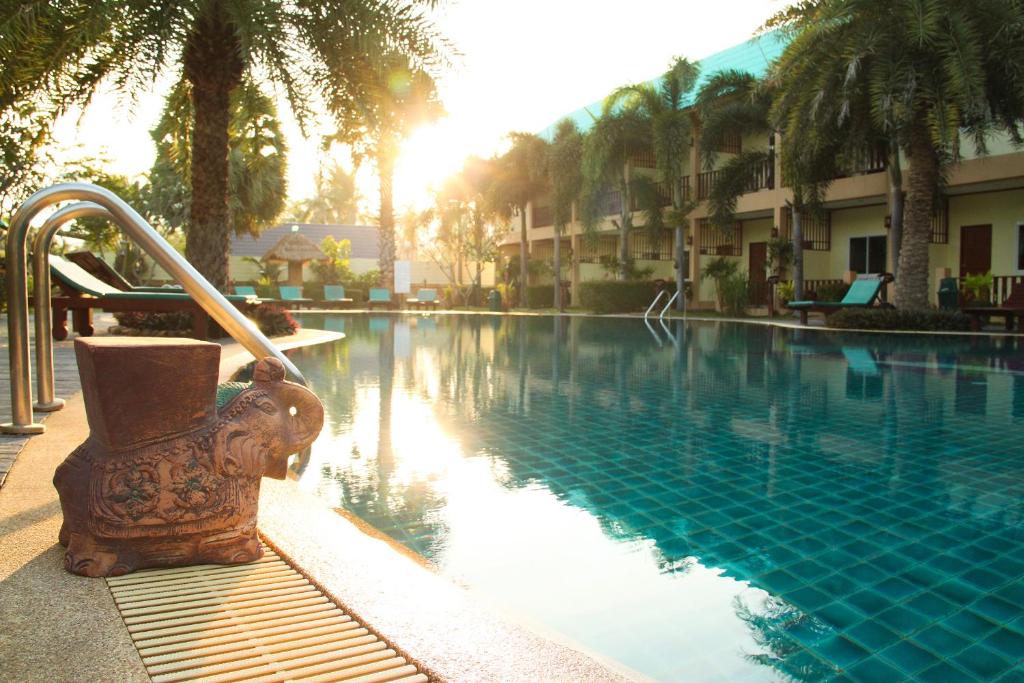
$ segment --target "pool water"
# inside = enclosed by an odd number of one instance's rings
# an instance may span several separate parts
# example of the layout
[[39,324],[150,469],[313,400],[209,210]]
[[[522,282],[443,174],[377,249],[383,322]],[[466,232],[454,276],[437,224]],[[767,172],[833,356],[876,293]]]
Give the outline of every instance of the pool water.
[[307,315],[303,324],[344,331],[344,341],[300,350],[291,355],[326,405],[326,427],[307,461],[297,463],[301,484],[429,560],[442,573],[499,609],[598,656],[650,678],[667,681],[971,680],[1024,681],[1024,339],[857,335],[708,321],[646,326],[642,320],[548,317]]

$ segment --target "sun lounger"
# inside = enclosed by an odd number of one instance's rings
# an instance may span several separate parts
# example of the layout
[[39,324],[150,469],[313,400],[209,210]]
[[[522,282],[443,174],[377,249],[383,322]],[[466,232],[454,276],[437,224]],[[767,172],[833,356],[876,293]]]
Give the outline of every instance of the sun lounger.
[[1005,322],[1005,329],[1011,332],[1014,328],[1014,321],[1017,321],[1018,331],[1024,332],[1024,285],[1015,284],[1012,288],[1010,295],[1001,306],[966,306],[961,310],[970,317],[972,330],[981,331],[983,319],[989,317],[1002,317]]
[[[79,266],[56,255],[50,255],[50,267],[54,282],[61,290],[63,295],[51,297],[51,305],[53,317],[53,336],[58,341],[67,338],[67,312],[72,311],[74,331],[83,336],[90,336],[93,332],[91,309],[99,309],[110,312],[189,312],[192,318],[192,334],[195,338],[206,339],[208,335],[209,321],[205,312],[192,297],[182,291],[122,291],[94,277]],[[228,300],[241,310],[248,311],[258,304],[258,299],[242,296],[227,296]]]
[[129,282],[117,271],[90,251],[78,251],[66,253],[66,259],[80,267],[88,273],[98,279],[121,291],[150,292],[183,292],[183,288],[179,285],[166,285],[157,287],[149,286],[134,286]]
[[437,289],[419,289],[415,298],[406,299],[406,304],[414,307],[436,309],[438,302]]
[[279,302],[291,307],[300,308],[313,304],[313,300],[302,296],[302,287],[298,286],[279,286]]
[[367,303],[371,310],[376,307],[392,308],[392,300],[390,291],[385,288],[370,288]]
[[785,307],[799,312],[801,324],[806,325],[808,321],[808,313],[813,312],[829,313],[848,308],[865,308],[874,306],[881,292],[882,286],[891,280],[891,275],[860,275],[851,285],[842,301],[836,302],[814,301],[791,301]]
[[333,308],[346,308],[352,305],[353,300],[345,296],[346,292],[344,286],[340,285],[324,285],[324,297],[323,306]]

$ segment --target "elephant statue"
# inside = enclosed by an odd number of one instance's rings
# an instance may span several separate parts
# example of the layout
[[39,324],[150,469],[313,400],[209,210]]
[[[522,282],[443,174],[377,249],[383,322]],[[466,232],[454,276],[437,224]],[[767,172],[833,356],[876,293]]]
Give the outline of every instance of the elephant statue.
[[[64,517],[58,541],[66,547],[65,568],[72,573],[92,577],[120,575],[137,569],[204,563],[241,563],[261,558],[262,550],[256,528],[261,476],[284,479],[289,455],[308,448],[320,433],[324,420],[323,406],[313,393],[301,385],[286,381],[284,365],[272,357],[257,362],[251,383],[216,385],[220,346],[181,339],[177,348],[161,340],[141,352],[139,342],[112,343],[105,338],[75,340],[91,434],[57,469],[54,478]],[[160,376],[159,369],[177,369],[177,376]],[[198,383],[195,372],[205,374]]]

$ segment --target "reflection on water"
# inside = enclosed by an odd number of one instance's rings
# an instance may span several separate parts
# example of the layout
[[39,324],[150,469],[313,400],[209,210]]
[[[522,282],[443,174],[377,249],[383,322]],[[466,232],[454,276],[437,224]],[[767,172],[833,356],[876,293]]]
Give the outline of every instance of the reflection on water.
[[465,316],[336,316],[305,321],[346,331],[345,340],[296,352],[293,357],[326,405],[327,427],[302,468],[301,483],[429,559],[445,574],[501,608],[637,671],[661,680],[822,680],[842,670],[865,679],[894,680],[946,666],[984,681],[1013,668],[1024,607],[1024,450],[1018,437],[1024,414],[1024,359],[1019,340],[841,335],[722,323],[684,323],[647,327],[639,320]]

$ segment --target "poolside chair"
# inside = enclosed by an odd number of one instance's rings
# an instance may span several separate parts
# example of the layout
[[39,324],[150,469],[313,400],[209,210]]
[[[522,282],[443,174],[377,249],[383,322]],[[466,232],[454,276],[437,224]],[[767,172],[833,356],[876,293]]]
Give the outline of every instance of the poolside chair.
[[369,291],[367,304],[371,310],[377,307],[391,308],[392,304],[391,291],[385,288],[371,288]]
[[121,291],[150,292],[184,292],[183,288],[179,285],[147,286],[135,286],[130,283],[117,271],[90,251],[67,252],[66,259],[77,265],[91,275],[117,289]]
[[419,289],[415,298],[406,299],[406,304],[419,308],[428,308],[436,310],[438,302],[437,289]]
[[299,308],[313,304],[313,300],[302,296],[302,286],[279,286],[279,301],[284,304],[290,307]]
[[325,307],[336,308],[346,308],[352,305],[353,299],[345,296],[346,292],[344,286],[340,285],[324,285],[324,301],[322,302]]
[[[147,291],[138,290],[122,291],[96,278],[77,265],[59,256],[50,255],[50,267],[54,282],[64,295],[51,297],[51,306],[53,318],[53,338],[59,341],[68,337],[67,314],[71,310],[74,329],[81,336],[93,335],[92,308],[111,312],[191,312],[192,324],[192,334],[195,338],[207,339],[209,329],[209,319],[205,312],[191,296],[182,291],[164,291],[160,288],[151,288]],[[252,310],[259,302],[256,298],[235,295],[227,297],[228,301],[244,312]]]
[[883,275],[859,275],[851,285],[842,301],[836,302],[812,301],[790,301],[785,308],[799,311],[801,325],[807,325],[809,312],[819,312],[827,314],[847,308],[866,308],[874,306],[881,292],[883,285],[892,281],[892,275],[887,274]]
[[1003,317],[1006,331],[1012,331],[1014,327],[1014,321],[1017,321],[1018,331],[1024,332],[1024,284],[1013,284],[1009,297],[999,306],[975,306],[967,305],[961,310],[970,317],[972,330],[979,332],[982,328],[983,320],[988,317]]

